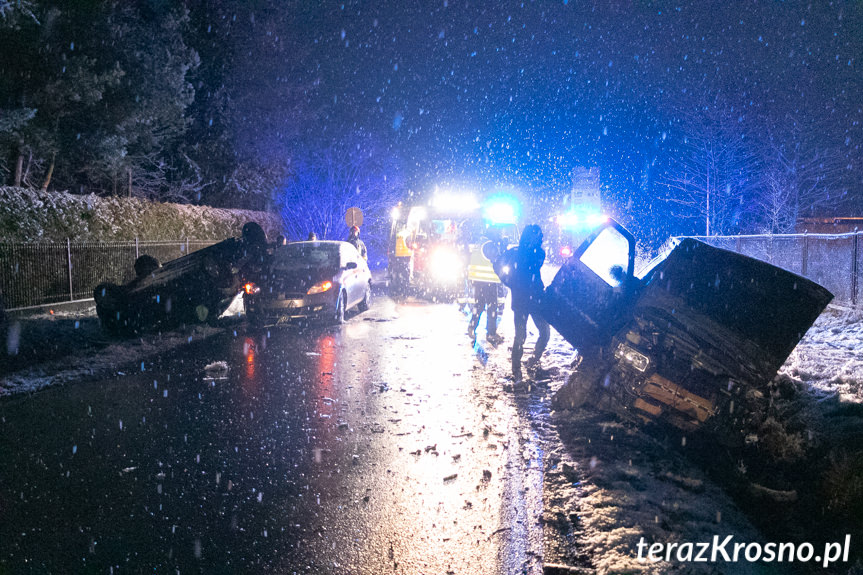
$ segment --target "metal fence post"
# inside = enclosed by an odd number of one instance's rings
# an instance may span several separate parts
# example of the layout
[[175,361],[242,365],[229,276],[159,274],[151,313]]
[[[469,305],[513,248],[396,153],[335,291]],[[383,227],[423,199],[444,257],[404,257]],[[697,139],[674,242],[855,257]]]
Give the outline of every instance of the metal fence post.
[[856,306],[858,300],[857,296],[858,288],[858,279],[859,271],[858,267],[859,247],[859,243],[860,233],[855,233],[854,237],[852,253],[852,264],[851,268],[852,272],[851,283],[851,289],[852,305]]
[[806,277],[808,272],[808,235],[804,233],[803,238],[802,254],[801,271],[802,276]]
[[772,264],[774,260],[774,252],[775,248],[774,241],[774,237],[772,233],[769,236],[768,260],[768,262]]
[[139,239],[137,236],[135,239],[135,259],[137,260],[139,257]]
[[67,261],[68,269],[69,289],[70,301],[74,301],[73,279],[72,274],[71,244],[70,240],[71,239],[67,238]]

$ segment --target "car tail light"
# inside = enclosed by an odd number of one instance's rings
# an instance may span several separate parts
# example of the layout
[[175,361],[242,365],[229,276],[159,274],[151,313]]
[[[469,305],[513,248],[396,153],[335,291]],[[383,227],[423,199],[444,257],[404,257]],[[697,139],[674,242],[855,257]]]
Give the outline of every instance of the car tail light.
[[325,292],[331,289],[333,285],[331,281],[323,281],[315,284],[307,290],[307,295],[311,295]]
[[244,284],[243,289],[244,293],[250,295],[256,294],[260,292],[260,288],[255,284],[251,282],[247,282],[249,283]]
[[563,246],[560,250],[560,255],[565,258],[570,258],[573,254],[572,248],[569,246]]

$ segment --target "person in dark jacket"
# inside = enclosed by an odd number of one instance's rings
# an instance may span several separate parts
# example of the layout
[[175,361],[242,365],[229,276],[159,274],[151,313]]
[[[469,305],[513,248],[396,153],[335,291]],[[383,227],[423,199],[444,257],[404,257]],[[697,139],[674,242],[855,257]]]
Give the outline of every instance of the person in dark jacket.
[[364,243],[359,237],[360,231],[358,226],[352,226],[350,229],[349,236],[347,242],[352,244],[356,248],[360,255],[364,260],[367,260],[367,251],[366,247]]
[[523,354],[523,348],[527,334],[527,322],[529,315],[539,331],[539,336],[534,349],[533,357],[529,363],[537,365],[548,343],[550,336],[550,328],[548,323],[537,314],[539,300],[543,293],[544,287],[539,273],[545,259],[545,253],[542,247],[543,233],[538,225],[527,225],[522,233],[518,247],[509,249],[503,259],[511,262],[510,269],[505,271],[509,277],[508,284],[511,290],[511,306],[514,314],[515,334],[511,357],[514,382],[520,382],[522,378],[521,362]]

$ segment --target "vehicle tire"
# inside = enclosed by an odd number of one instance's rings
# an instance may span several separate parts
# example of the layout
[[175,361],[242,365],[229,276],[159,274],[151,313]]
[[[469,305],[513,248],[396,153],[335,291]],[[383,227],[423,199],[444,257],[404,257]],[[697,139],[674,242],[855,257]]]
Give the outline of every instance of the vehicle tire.
[[371,283],[369,283],[366,288],[363,300],[358,304],[358,309],[361,313],[369,310],[371,301]]
[[138,279],[142,279],[150,275],[162,266],[161,265],[157,258],[146,254],[139,257],[135,260],[134,267],[137,280]]
[[249,246],[266,247],[267,241],[267,237],[265,232],[261,226],[256,222],[247,222],[242,229],[242,240]]
[[339,296],[336,302],[335,311],[333,319],[334,324],[343,324],[345,321],[345,317],[347,298],[346,294],[343,290]]

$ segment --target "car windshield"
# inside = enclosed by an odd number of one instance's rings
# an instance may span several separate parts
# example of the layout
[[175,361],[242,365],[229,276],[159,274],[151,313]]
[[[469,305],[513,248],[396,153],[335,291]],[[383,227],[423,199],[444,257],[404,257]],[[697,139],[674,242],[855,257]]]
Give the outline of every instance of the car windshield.
[[338,268],[340,260],[339,255],[339,246],[335,244],[311,243],[296,243],[287,245],[275,251],[272,266],[274,270],[285,270],[315,268]]

